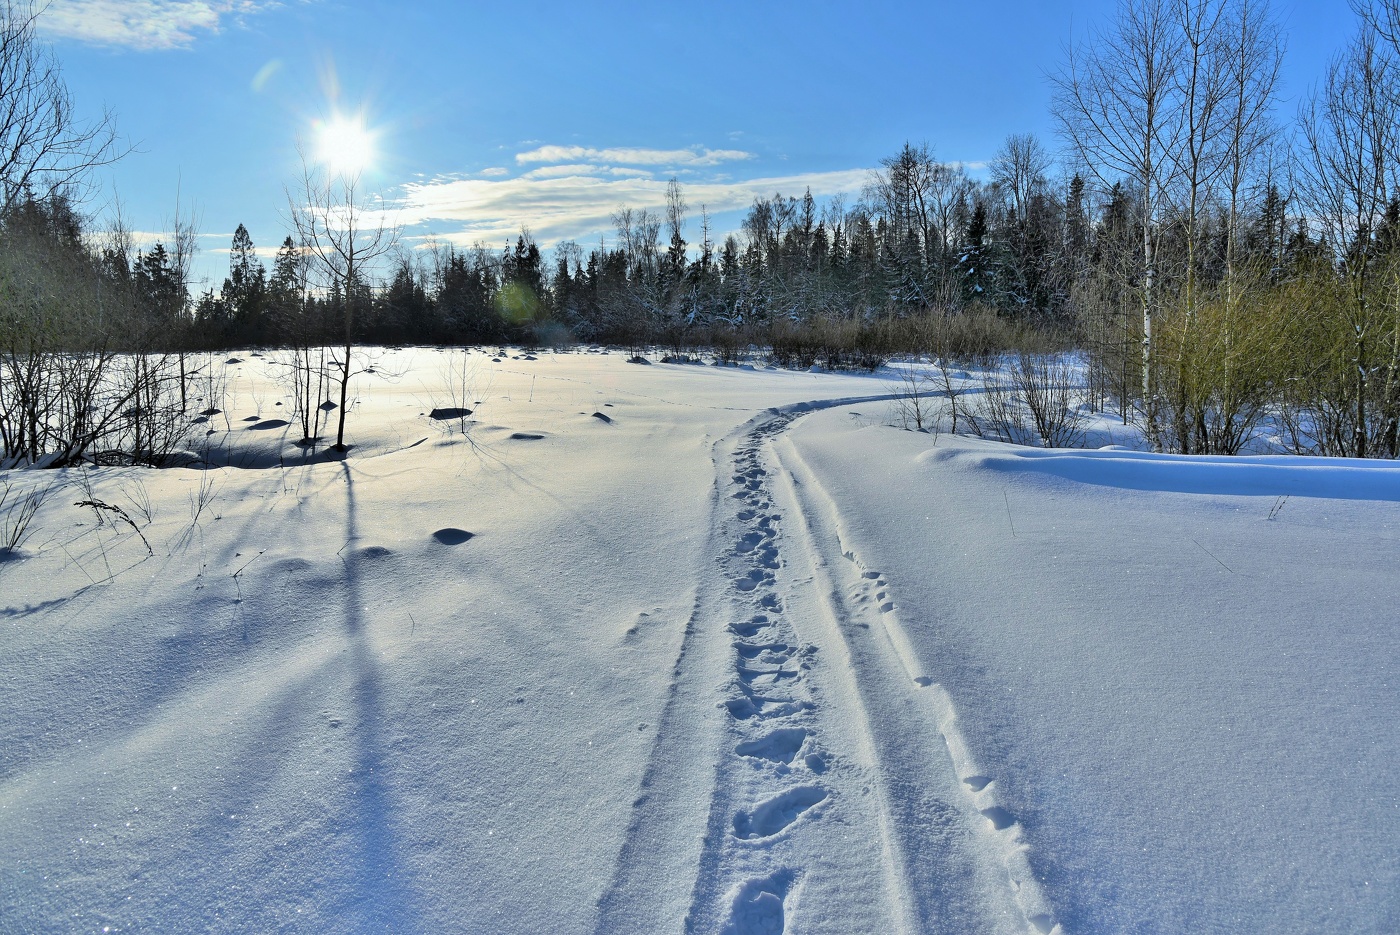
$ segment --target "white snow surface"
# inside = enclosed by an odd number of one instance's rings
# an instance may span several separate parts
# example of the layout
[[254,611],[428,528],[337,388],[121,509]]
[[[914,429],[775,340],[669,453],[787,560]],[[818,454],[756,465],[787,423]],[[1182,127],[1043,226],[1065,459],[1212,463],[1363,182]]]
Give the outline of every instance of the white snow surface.
[[[923,933],[1400,932],[1400,699],[1394,665],[1400,645],[1400,468],[1345,459],[1176,457],[1117,449],[1051,452],[887,426],[893,378],[625,362],[619,353],[538,354],[411,349],[377,354],[374,375],[355,380],[348,460],[309,459],[297,446],[274,356],[237,355],[209,437],[218,469],[10,471],[19,487],[57,484],[20,556],[0,564],[0,932]],[[92,498],[124,508],[133,525],[74,504]],[[463,421],[427,417],[442,406],[473,408]]]

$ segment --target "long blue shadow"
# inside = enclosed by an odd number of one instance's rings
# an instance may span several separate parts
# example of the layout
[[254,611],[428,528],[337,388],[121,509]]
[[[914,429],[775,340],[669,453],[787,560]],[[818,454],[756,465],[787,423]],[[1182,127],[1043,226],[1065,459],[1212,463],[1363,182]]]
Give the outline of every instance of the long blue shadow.
[[1202,456],[1159,454],[1121,450],[1068,451],[1064,450],[1012,449],[974,458],[981,467],[1004,472],[1040,472],[1083,483],[1137,490],[1239,496],[1283,496],[1400,502],[1400,462],[1357,459],[1290,456]]

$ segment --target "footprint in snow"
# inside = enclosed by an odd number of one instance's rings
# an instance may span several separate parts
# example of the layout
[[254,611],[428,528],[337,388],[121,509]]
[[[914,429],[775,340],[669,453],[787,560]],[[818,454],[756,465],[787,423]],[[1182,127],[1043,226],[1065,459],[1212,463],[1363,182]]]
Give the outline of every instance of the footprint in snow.
[[753,660],[768,653],[766,658],[784,662],[793,648],[786,644],[779,642],[759,644],[736,642],[735,647],[738,654],[743,660]]
[[808,785],[787,790],[761,803],[750,811],[741,811],[734,817],[734,831],[736,836],[742,839],[755,839],[771,837],[781,832],[791,825],[803,814],[826,799],[828,792],[820,786]]
[[790,764],[805,742],[808,735],[804,728],[780,728],[759,739],[740,743],[735,749],[736,755],[764,759],[777,763]]
[[741,683],[741,694],[724,702],[724,706],[735,720],[743,721],[785,718],[811,710],[812,706],[809,702],[760,695]]
[[452,527],[445,527],[432,533],[432,537],[438,542],[445,545],[461,545],[475,536],[472,532]]
[[761,614],[755,616],[746,622],[730,624],[730,631],[737,635],[746,638],[754,636],[769,625],[768,617]]
[[785,899],[795,877],[791,871],[783,870],[768,877],[749,881],[742,885],[734,897],[728,922],[720,935],[783,935],[785,928]]
[[784,681],[799,678],[799,673],[783,669],[754,669],[740,666],[738,673],[741,682],[758,690],[774,688]]
[[751,551],[764,541],[765,535],[759,532],[750,532],[743,536],[736,547],[735,552],[739,554],[745,553]]
[[772,575],[761,569],[756,569],[751,571],[745,576],[735,581],[735,587],[742,592],[750,592],[754,590],[761,584],[772,584]]
[[993,806],[981,810],[981,814],[991,822],[995,830],[1004,830],[1016,823],[1016,819],[1008,810],[1001,806]]

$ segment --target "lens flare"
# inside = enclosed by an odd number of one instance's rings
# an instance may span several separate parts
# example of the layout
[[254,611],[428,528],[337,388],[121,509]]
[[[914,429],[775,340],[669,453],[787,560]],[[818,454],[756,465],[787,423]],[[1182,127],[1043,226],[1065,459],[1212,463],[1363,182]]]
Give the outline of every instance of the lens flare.
[[318,149],[317,153],[319,161],[335,174],[347,177],[357,176],[372,165],[374,154],[373,135],[366,126],[362,117],[348,117],[338,115],[330,120],[319,123],[317,127]]

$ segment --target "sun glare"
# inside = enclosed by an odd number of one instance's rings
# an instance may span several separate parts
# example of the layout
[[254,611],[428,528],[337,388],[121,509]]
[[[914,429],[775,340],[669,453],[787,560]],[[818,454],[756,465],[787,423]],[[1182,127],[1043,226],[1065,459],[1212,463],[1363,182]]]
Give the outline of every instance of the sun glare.
[[355,176],[370,167],[373,157],[373,137],[361,118],[339,116],[318,125],[318,160],[336,174],[344,176]]

